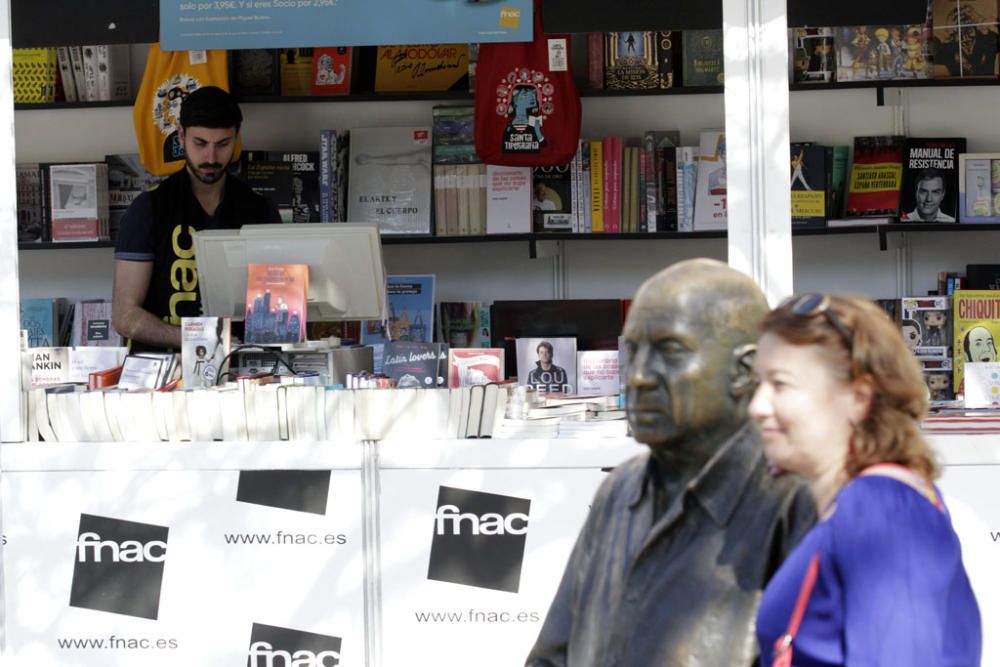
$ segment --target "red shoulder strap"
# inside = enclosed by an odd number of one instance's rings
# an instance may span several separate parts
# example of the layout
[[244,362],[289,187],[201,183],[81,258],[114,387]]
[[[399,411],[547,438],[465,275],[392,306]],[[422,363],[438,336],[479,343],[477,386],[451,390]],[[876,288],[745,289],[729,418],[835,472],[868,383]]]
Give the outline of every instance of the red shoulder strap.
[[792,652],[791,648],[792,642],[799,629],[807,606],[818,575],[819,563],[819,554],[815,553],[810,560],[799,591],[794,608],[787,627],[786,633],[777,639],[774,646],[774,653],[772,667],[789,667],[791,663]]

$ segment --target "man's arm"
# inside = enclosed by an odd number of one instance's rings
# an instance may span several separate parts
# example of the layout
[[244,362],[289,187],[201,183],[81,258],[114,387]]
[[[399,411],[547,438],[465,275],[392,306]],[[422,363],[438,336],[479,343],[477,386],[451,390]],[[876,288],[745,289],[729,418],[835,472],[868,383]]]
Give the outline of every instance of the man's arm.
[[112,320],[114,328],[123,336],[142,343],[168,348],[179,348],[181,343],[180,328],[166,323],[142,307],[148,290],[152,274],[153,263],[144,261],[115,260],[112,305]]

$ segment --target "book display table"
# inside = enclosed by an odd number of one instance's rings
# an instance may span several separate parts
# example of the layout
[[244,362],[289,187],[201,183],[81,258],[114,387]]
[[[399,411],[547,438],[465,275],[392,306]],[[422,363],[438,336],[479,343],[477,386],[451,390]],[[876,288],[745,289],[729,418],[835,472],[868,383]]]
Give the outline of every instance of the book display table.
[[[631,440],[414,440],[364,442],[4,444],[0,446],[5,611],[3,664],[10,667],[61,665],[272,665],[520,665],[537,634],[593,494],[608,469],[642,450]],[[964,558],[984,616],[984,664],[1000,663],[1000,646],[989,629],[1000,626],[1000,578],[994,567],[1000,531],[1000,435],[930,435],[945,467],[940,484],[963,546]]]

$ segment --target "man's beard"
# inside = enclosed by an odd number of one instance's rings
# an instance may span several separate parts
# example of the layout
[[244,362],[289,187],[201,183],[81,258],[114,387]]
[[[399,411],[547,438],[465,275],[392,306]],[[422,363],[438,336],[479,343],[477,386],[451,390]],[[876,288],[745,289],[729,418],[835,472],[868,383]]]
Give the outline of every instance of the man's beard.
[[[192,174],[201,182],[208,185],[214,184],[220,181],[225,176],[225,171],[220,163],[204,163],[197,168],[188,157],[184,158],[189,171]],[[208,175],[199,170],[204,168],[211,168],[215,170],[214,174]]]

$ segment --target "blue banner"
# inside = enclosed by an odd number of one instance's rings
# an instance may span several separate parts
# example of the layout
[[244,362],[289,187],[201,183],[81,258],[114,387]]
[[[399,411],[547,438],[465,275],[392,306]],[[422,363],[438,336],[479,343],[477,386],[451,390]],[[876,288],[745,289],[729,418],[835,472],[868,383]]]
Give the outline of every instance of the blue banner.
[[162,50],[240,49],[300,47],[531,41],[533,29],[533,0],[160,0],[160,37]]

